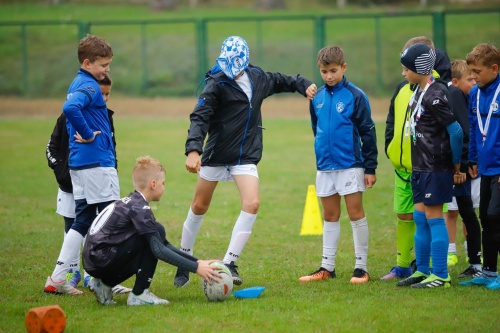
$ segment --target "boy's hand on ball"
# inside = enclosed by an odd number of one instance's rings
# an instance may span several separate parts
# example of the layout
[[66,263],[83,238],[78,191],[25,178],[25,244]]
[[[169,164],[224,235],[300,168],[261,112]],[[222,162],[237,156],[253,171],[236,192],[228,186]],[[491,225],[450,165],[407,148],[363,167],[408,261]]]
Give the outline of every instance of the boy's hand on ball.
[[196,272],[199,275],[206,280],[209,285],[211,285],[213,281],[218,282],[219,282],[222,277],[217,271],[219,270],[218,266],[211,266],[210,264],[215,261],[219,261],[217,260],[198,260],[198,268]]

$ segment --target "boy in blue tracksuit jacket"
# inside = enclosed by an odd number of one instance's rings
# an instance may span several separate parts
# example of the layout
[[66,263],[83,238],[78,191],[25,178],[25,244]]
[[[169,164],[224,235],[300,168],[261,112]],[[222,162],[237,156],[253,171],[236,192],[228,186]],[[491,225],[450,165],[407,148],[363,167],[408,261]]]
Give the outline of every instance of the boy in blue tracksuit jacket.
[[376,181],[377,153],[375,125],[372,119],[369,102],[364,92],[348,81],[343,75],[347,65],[344,60],[343,50],[336,46],[327,46],[318,52],[318,66],[325,85],[320,88],[310,104],[312,128],[315,136],[315,148],[317,168],[316,187],[317,196],[321,198],[324,222],[323,235],[323,251],[321,267],[316,271],[299,279],[300,283],[335,278],[335,261],[340,231],[340,195],[344,197],[353,233],[356,261],[353,275],[349,283],[356,284],[369,282],[367,266],[368,240],[368,227],[362,203],[362,194],[366,187],[371,188]]
[[500,59],[500,50],[492,44],[483,43],[476,46],[466,57],[467,64],[477,84],[471,90],[469,98],[470,136],[469,147],[469,160],[471,164],[470,173],[472,177],[481,176],[479,216],[482,227],[483,265],[482,275],[461,283],[461,285],[485,285],[490,289],[496,290],[500,289],[500,277],[497,272],[498,256],[500,249],[500,121],[499,113],[500,109],[500,77],[499,73]]
[[77,295],[83,293],[66,281],[66,275],[69,271],[72,258],[79,257],[81,243],[94,219],[107,205],[116,200],[120,199],[119,183],[117,175],[115,153],[107,107],[98,82],[109,72],[113,54],[111,47],[105,40],[98,36],[88,35],[80,41],[78,49],[78,56],[81,66],[76,77],[68,89],[67,99],[62,108],[66,119],[66,125],[69,137],[69,157],[68,164],[70,171],[75,202],[75,220],[65,237],[55,268],[51,275],[47,278],[44,291],[48,293]]

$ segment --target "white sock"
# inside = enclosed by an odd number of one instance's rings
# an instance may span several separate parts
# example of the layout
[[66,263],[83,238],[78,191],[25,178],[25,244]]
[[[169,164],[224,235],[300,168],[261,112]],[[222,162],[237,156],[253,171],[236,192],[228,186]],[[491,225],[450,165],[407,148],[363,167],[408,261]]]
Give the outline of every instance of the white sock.
[[449,243],[448,249],[448,253],[456,254],[456,243]]
[[467,251],[467,241],[464,241],[464,247],[465,253],[469,253]]
[[71,261],[76,257],[80,258],[80,248],[82,243],[83,237],[79,232],[71,228],[64,239],[63,243],[57,262],[56,266],[51,276],[53,282],[58,282],[66,280],[66,274],[70,267]]
[[253,226],[257,218],[257,214],[252,214],[241,211],[239,216],[234,226],[230,243],[227,251],[225,256],[223,260],[224,263],[228,264],[237,260],[239,257],[251,234]]
[[201,226],[204,215],[197,215],[193,213],[190,206],[187,217],[183,225],[183,229],[181,242],[180,249],[181,250],[191,255],[193,254],[193,249],[196,238]]
[[337,249],[339,240],[340,230],[340,225],[339,221],[335,222],[324,221],[323,232],[323,249],[322,262],[321,266],[329,271],[333,271],[335,267],[335,262]]
[[367,272],[367,263],[368,247],[368,243],[369,231],[367,221],[365,216],[363,218],[357,221],[351,221],[353,235],[355,254],[356,257],[355,268],[360,268]]

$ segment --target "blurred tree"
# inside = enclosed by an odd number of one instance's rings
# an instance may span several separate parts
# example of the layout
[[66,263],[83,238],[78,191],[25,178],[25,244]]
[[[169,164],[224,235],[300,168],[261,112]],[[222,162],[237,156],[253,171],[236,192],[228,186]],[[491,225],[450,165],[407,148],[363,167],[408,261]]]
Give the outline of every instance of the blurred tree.
[[267,10],[280,9],[284,9],[286,8],[285,1],[283,0],[255,0],[255,7],[259,9]]

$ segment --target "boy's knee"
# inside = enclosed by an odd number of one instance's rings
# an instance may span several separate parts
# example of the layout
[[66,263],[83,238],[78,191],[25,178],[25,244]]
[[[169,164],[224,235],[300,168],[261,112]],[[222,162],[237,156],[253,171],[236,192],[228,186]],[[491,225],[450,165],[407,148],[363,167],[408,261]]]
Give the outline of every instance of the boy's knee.
[[250,202],[247,202],[242,205],[242,210],[249,213],[253,214],[257,214],[260,206],[260,200],[257,199]]
[[197,201],[194,201],[191,206],[191,209],[194,214],[199,215],[204,215],[207,211],[209,206],[208,204]]

